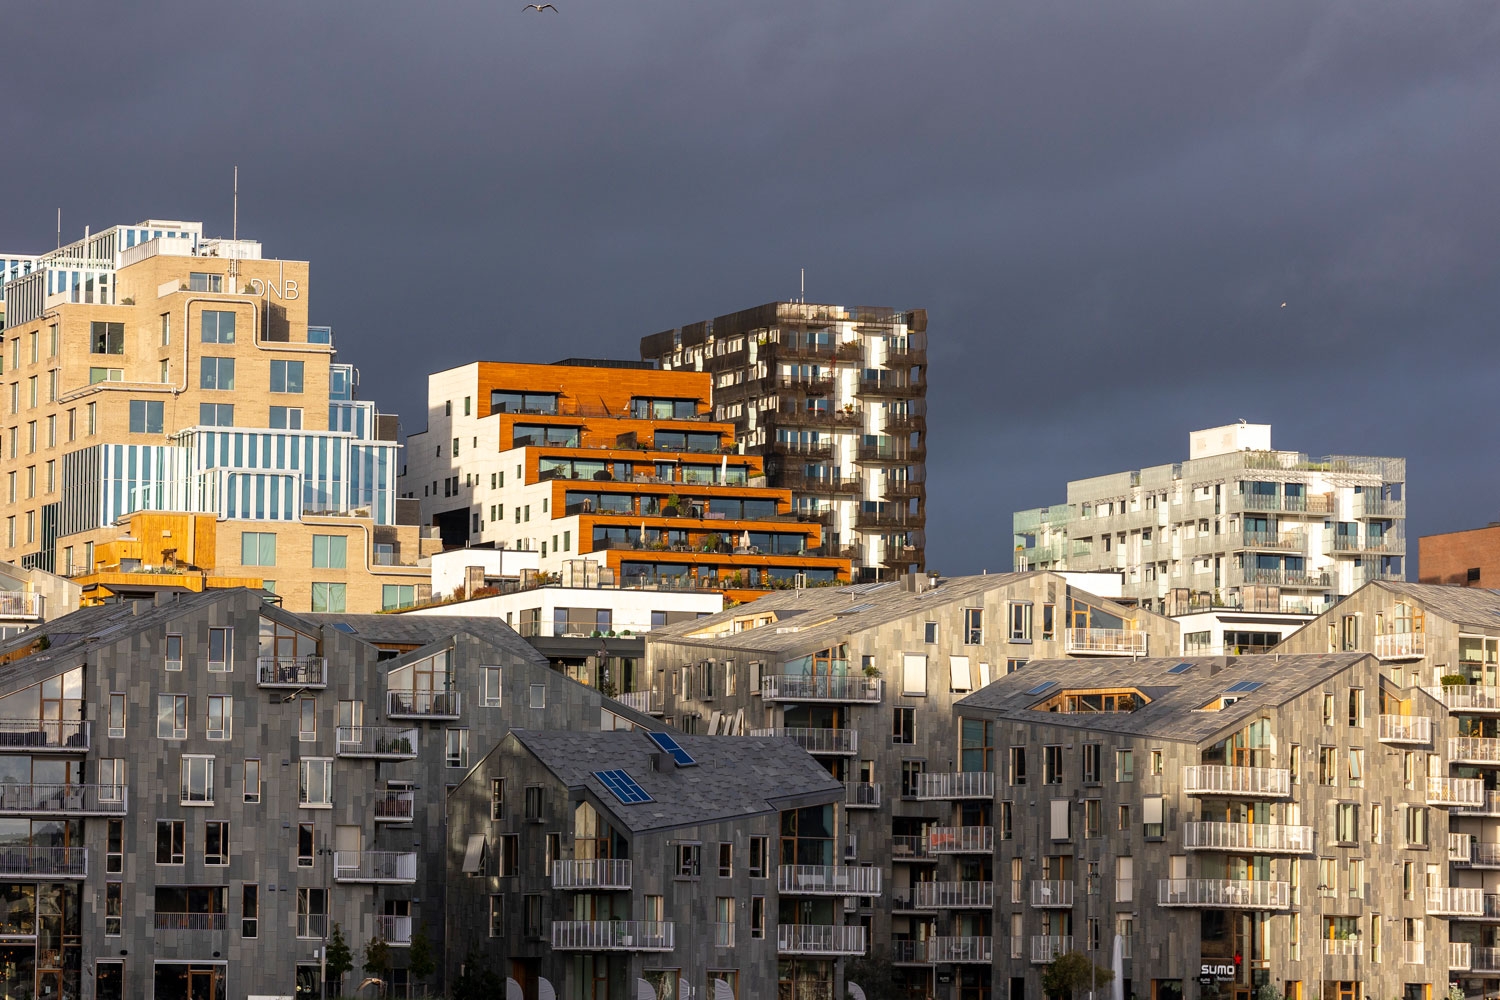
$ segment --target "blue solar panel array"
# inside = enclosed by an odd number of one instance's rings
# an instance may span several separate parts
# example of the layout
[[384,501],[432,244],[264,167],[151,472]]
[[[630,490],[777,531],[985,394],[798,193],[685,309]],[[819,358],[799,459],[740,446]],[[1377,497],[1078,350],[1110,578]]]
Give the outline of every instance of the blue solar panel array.
[[1183,662],[1169,669],[1167,672],[1171,674],[1179,674],[1184,673],[1191,669],[1193,665],[1191,662]]
[[1241,692],[1252,692],[1263,686],[1263,682],[1246,680],[1238,682],[1226,689],[1226,693]]
[[332,627],[348,634],[356,634],[356,629],[352,626],[345,622],[335,622]]
[[647,734],[651,741],[664,752],[668,753],[679,767],[693,766],[697,761],[669,734],[662,732],[649,732]]
[[594,772],[594,776],[623,804],[635,804],[653,801],[652,797],[623,769],[614,769]]
[[1054,687],[1058,686],[1058,682],[1054,681],[1046,681],[1035,686],[1026,692],[1027,695],[1039,695],[1049,690]]

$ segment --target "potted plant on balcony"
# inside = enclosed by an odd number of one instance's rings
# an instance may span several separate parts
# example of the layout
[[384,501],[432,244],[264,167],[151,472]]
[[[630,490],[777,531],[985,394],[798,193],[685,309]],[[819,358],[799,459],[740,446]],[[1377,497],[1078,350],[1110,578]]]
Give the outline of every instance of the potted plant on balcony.
[[677,494],[673,493],[668,495],[664,503],[660,512],[661,516],[672,517],[677,516],[679,511],[680,498]]
[[868,678],[875,678],[880,676],[880,669],[872,662],[864,664],[863,669],[864,676]]
[[1461,686],[1465,686],[1469,684],[1469,680],[1464,674],[1445,674],[1440,677],[1440,684],[1444,687]]

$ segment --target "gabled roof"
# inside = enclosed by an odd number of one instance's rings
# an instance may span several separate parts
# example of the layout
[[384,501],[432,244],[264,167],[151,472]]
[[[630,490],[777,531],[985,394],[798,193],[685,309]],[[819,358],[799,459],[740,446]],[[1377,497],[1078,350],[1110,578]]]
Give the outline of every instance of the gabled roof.
[[501,619],[493,616],[438,616],[403,614],[368,614],[310,613],[297,616],[307,621],[339,630],[358,640],[372,644],[423,646],[461,634],[467,634],[512,654],[518,659],[546,666],[548,661]]
[[[510,735],[571,791],[584,791],[617,828],[634,833],[652,832],[775,813],[780,810],[840,801],[844,793],[843,785],[792,740],[777,738],[672,735],[698,763],[680,768],[643,734],[617,731],[594,732],[513,730]],[[653,801],[625,805],[594,774],[611,769],[624,770]],[[659,771],[650,770],[653,755],[660,759]]]
[[[1036,660],[959,701],[955,709],[1008,720],[1197,743],[1207,742],[1271,708],[1288,702],[1345,671],[1370,653],[1268,654],[1238,657],[1189,657],[1085,660],[1073,659]],[[1032,709],[1066,690],[1136,689],[1150,701],[1132,712],[1052,713]],[[1226,694],[1238,700],[1218,711],[1203,711],[1204,706]],[[1243,682],[1260,684],[1246,691]]]
[[1488,631],[1493,634],[1500,633],[1500,591],[1488,589],[1449,585],[1378,581],[1367,585],[1383,589],[1395,595],[1419,602],[1423,610],[1456,624]]

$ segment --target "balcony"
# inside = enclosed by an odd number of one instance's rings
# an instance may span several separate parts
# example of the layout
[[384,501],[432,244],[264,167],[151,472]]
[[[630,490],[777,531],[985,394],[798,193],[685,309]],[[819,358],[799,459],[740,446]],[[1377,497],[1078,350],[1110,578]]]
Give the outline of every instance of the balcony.
[[925,444],[914,444],[906,440],[893,440],[883,443],[861,443],[856,446],[854,461],[858,464],[916,463],[925,460],[926,454]]
[[1363,955],[1363,942],[1361,938],[1325,939],[1323,941],[1323,955],[1332,957],[1359,956]]
[[833,440],[825,440],[814,442],[803,442],[777,439],[766,442],[764,447],[767,454],[787,456],[807,460],[831,459],[833,455]]
[[321,689],[327,686],[326,658],[318,656],[289,657],[267,656],[258,656],[257,661],[257,682],[259,687],[274,689]]
[[18,784],[0,784],[0,815],[19,816],[107,816],[122,815],[127,812],[127,787],[122,785],[80,785],[22,783]]
[[623,891],[632,889],[632,862],[628,859],[576,859],[553,861],[551,873],[551,885],[554,889],[576,891]]
[[1456,764],[1500,765],[1500,739],[1479,737],[1450,737],[1448,741],[1449,761]]
[[1070,881],[1052,880],[1033,880],[1030,885],[1030,905],[1035,908],[1056,908],[1071,909],[1074,904],[1074,883]]
[[925,515],[902,509],[879,511],[859,511],[854,514],[853,526],[856,531],[868,533],[900,532],[922,529],[925,525]]
[[1431,743],[1432,731],[1431,718],[1424,716],[1410,716],[1381,714],[1378,721],[1378,739],[1383,743],[1426,745]]
[[664,922],[631,920],[601,921],[567,920],[551,922],[551,947],[555,950],[595,952],[604,951],[637,952],[671,952],[675,945],[675,924],[669,920]]
[[334,855],[335,867],[335,882],[342,883],[383,884],[413,884],[416,880],[417,856],[414,852],[337,851]]
[[0,750],[23,749],[30,753],[85,753],[90,749],[91,735],[90,722],[84,721],[38,720],[34,719],[0,719]]
[[1419,659],[1426,655],[1426,632],[1421,632],[1377,634],[1374,638],[1374,653],[1378,660],[1387,661],[1413,660]]
[[1470,861],[1472,838],[1466,834],[1449,832],[1448,837],[1447,859],[1450,863],[1465,865]]
[[915,899],[916,889],[914,885],[903,888],[893,888],[888,892],[889,908],[892,912],[911,912],[917,909]]
[[845,809],[868,809],[877,808],[881,805],[882,795],[882,784],[877,782],[845,782]]
[[1487,790],[1484,794],[1482,801],[1477,805],[1455,807],[1449,815],[1487,817],[1500,817],[1500,791]]
[[1285,910],[1290,909],[1290,882],[1248,880],[1192,878],[1186,879],[1161,879],[1158,884],[1158,902],[1160,906],[1203,908],[1208,909]]
[[342,757],[397,761],[415,759],[418,755],[419,745],[419,730],[415,728],[372,726],[338,727],[336,731],[336,754]]
[[402,691],[388,691],[388,717],[435,720],[455,720],[460,718],[461,706],[461,692]]
[[19,879],[82,879],[88,875],[88,849],[81,847],[38,847],[17,845],[0,848],[0,876]]
[[1426,799],[1429,805],[1442,806],[1475,807],[1483,803],[1485,790],[1483,779],[1474,778],[1428,777]]
[[919,882],[915,884],[914,906],[920,909],[991,909],[994,904],[994,883],[990,881],[965,881],[961,882]]
[[1500,947],[1487,947],[1473,946],[1470,950],[1469,957],[1470,961],[1469,970],[1475,973],[1487,973],[1500,972]]
[[1129,629],[1079,628],[1066,628],[1065,632],[1065,652],[1070,655],[1148,656],[1148,633],[1142,630]]
[[1060,936],[1032,935],[1030,945],[1030,955],[1032,964],[1048,964],[1073,950],[1073,936]]
[[1470,888],[1429,886],[1426,891],[1426,911],[1428,915],[1454,917],[1479,917],[1485,915],[1485,904],[1482,888]]
[[376,915],[376,936],[390,946],[401,947],[407,947],[411,945],[413,929],[412,917],[408,915],[387,915]]
[[1467,942],[1449,942],[1449,969],[1455,971],[1468,971],[1472,966],[1473,958],[1471,952],[1472,944]]
[[780,477],[778,485],[802,493],[839,495],[844,494],[857,494],[862,490],[863,480],[857,477],[810,476],[800,470],[785,470]]
[[1471,842],[1467,836],[1450,834],[1450,838],[1459,836],[1465,840],[1465,856],[1460,860],[1449,857],[1457,866],[1478,869],[1500,869],[1500,843],[1489,843]]
[[1307,534],[1299,531],[1293,532],[1244,530],[1241,534],[1238,545],[1233,547],[1237,549],[1305,553],[1307,549]]
[[1433,696],[1442,701],[1448,709],[1469,714],[1500,714],[1500,687],[1492,685],[1447,685],[1425,689]]
[[1310,854],[1315,847],[1312,827],[1267,824],[1189,821],[1183,824],[1183,847],[1188,850],[1227,851],[1243,851],[1266,854]]
[[882,871],[879,867],[800,865],[779,865],[778,870],[778,891],[785,895],[842,896],[875,896],[881,893]]
[[857,391],[859,395],[881,396],[913,398],[924,394],[926,387],[925,378],[919,377],[914,379],[904,373],[894,372],[881,372],[877,377],[862,376],[859,380]]
[[661,714],[663,710],[659,700],[653,700],[652,692],[648,690],[629,692],[622,692],[614,696],[614,700],[625,706],[643,714],[656,715]]
[[862,926],[827,925],[779,924],[777,928],[777,955],[810,955],[817,956],[862,955],[866,950],[866,929]]
[[410,823],[414,818],[414,791],[395,791],[376,799],[373,804],[374,822],[379,823]]
[[1291,793],[1290,773],[1288,769],[1215,765],[1186,765],[1183,770],[1183,791],[1188,795],[1270,798],[1288,798]]
[[849,703],[879,703],[882,697],[882,679],[855,675],[830,675],[764,675],[761,680],[761,696],[767,701],[824,702]]
[[227,927],[227,914],[222,912],[163,912],[159,911],[154,914],[154,925],[156,930],[189,931],[225,931]]
[[930,938],[928,953],[930,960],[936,963],[991,964],[993,960],[993,936],[947,936]]
[[897,939],[890,942],[890,953],[892,965],[926,965],[931,963],[927,941],[904,939]]
[[987,771],[968,771],[964,772],[938,773],[925,772],[919,775],[914,799],[922,800],[992,799],[994,795],[994,773]]
[[832,374],[821,375],[783,375],[776,382],[777,387],[782,390],[805,393],[809,395],[826,395],[833,391],[835,380]]
[[44,607],[44,597],[40,594],[15,591],[0,591],[0,618],[41,618]]
[[902,835],[892,836],[892,860],[898,862],[912,862],[935,863],[937,859],[930,849],[926,838],[922,836]]
[[850,729],[815,728],[767,728],[750,730],[748,735],[758,737],[775,737],[791,739],[808,752],[812,754],[841,755],[854,755],[858,749],[858,731]]
[[1328,589],[1332,584],[1331,574],[1326,573],[1312,573],[1269,568],[1245,567],[1231,571],[1230,582],[1257,585],[1271,585],[1294,589]]
[[933,827],[928,830],[927,837],[928,850],[933,854],[967,854],[971,853],[990,854],[994,852],[994,828],[989,826],[968,826],[964,827]]

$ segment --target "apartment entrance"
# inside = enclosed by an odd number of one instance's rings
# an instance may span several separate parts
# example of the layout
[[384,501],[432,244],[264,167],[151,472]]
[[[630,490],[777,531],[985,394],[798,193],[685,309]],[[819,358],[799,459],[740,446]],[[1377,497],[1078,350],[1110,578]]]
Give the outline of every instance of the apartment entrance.
[[158,962],[155,967],[155,1000],[227,1000],[224,981],[225,967],[223,963],[200,963]]

